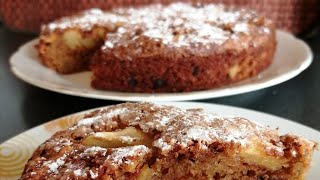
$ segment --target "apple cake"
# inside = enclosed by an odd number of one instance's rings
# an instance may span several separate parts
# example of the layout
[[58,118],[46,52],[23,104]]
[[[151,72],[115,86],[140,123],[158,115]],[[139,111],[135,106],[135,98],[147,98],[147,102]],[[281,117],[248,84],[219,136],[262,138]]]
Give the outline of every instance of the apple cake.
[[209,114],[200,109],[181,109],[173,106],[157,105],[149,103],[125,103],[111,106],[86,114],[84,118],[68,129],[56,133],[49,139],[37,148],[25,167],[21,179],[135,179],[139,180],[156,179],[255,179],[272,179],[291,180],[303,179],[310,164],[312,154],[316,147],[316,143],[292,134],[279,135],[277,131],[256,124],[246,119],[238,117],[224,117],[213,114]]
[[47,25],[43,28],[37,48],[43,63],[61,73],[71,73],[89,69],[93,72],[91,86],[98,89],[131,92],[183,92],[209,89],[236,82],[256,75],[271,64],[276,48],[275,30],[274,23],[250,10],[237,9],[220,5],[208,4],[204,5],[184,3],[179,2],[166,5],[157,4],[132,8],[120,8],[105,12],[98,10],[92,10],[75,16],[63,18]]

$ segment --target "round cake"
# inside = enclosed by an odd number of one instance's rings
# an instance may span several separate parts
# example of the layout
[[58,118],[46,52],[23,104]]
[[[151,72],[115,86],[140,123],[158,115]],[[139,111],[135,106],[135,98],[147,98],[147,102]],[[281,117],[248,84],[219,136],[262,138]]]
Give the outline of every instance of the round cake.
[[315,143],[298,136],[288,134],[280,136],[277,131],[262,127],[246,119],[238,117],[224,117],[206,113],[200,109],[182,109],[172,106],[158,105],[147,103],[126,103],[108,107],[86,114],[84,118],[68,129],[56,133],[49,139],[37,148],[25,167],[21,179],[136,179],[140,180],[163,179],[275,179],[291,180],[303,178],[310,163],[313,151],[316,147]]
[[37,47],[42,62],[47,66],[54,69],[60,73],[72,73],[82,71],[90,68],[93,73],[91,85],[95,88],[114,91],[137,92],[183,92],[209,89],[233,83],[256,75],[269,66],[272,61],[276,49],[275,28],[272,22],[250,10],[238,9],[211,4],[206,5],[182,3],[175,3],[167,5],[160,4],[131,8],[120,8],[107,12],[95,9],[87,11],[71,17],[62,18],[43,27],[39,43]]
[[254,76],[269,66],[272,61],[276,48],[275,31],[273,23],[251,11],[234,9],[212,4],[206,5],[195,5],[180,3],[175,3],[167,6],[157,5],[140,8],[119,9],[115,11],[128,17],[129,22],[120,27],[116,32],[107,34],[105,43],[99,51],[95,53],[91,61],[91,70],[93,71],[92,86],[99,89],[133,92],[183,92],[209,89],[236,82]]

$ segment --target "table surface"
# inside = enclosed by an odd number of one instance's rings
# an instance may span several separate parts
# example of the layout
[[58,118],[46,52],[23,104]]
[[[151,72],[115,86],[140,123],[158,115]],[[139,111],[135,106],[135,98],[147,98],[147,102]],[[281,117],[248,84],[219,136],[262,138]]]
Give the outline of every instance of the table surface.
[[[0,25],[0,143],[15,135],[33,127],[59,117],[92,108],[108,105],[120,103],[119,101],[114,101],[100,100],[70,96],[44,90],[28,84],[15,77],[10,70],[9,59],[12,53],[22,44],[36,37],[37,36],[13,32]],[[314,60],[310,67],[297,77],[278,85],[268,88],[248,93],[226,97],[203,100],[199,101],[204,102],[231,105],[261,111],[289,119],[311,127],[320,131],[320,37],[319,33],[311,38],[303,38],[310,46],[314,54]]]

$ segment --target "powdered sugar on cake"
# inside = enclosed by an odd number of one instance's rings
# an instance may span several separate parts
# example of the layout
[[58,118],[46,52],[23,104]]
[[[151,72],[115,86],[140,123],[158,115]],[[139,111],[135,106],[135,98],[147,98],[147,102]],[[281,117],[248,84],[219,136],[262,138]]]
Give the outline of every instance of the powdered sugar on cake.
[[64,155],[58,158],[57,160],[53,161],[47,161],[43,163],[43,165],[48,167],[48,172],[56,174],[58,173],[58,168],[63,165],[65,164],[66,154],[64,154]]
[[[110,31],[107,35],[106,41],[102,49],[107,50],[113,49],[119,46],[128,46],[133,43],[136,46],[143,45],[146,38],[151,39],[166,46],[179,48],[182,47],[186,48],[191,47],[210,47],[207,45],[220,45],[231,39],[237,39],[238,33],[250,33],[250,28],[247,26],[256,18],[256,14],[247,10],[238,10],[231,8],[227,8],[221,5],[208,4],[204,6],[178,2],[166,6],[164,5],[156,4],[138,8],[120,8],[105,12],[101,10],[97,9],[88,10],[76,16],[63,18],[57,21],[51,23],[44,27],[49,31],[71,28],[74,27],[89,31],[95,26],[106,28]],[[255,28],[262,29],[259,33],[267,33],[266,26],[262,25]],[[137,54],[139,50],[137,46]]]
[[130,143],[135,141],[136,140],[138,139],[133,137],[127,136],[120,136],[121,141],[124,142],[130,142]]
[[85,30],[90,31],[93,26],[102,26],[106,27],[110,26],[111,29],[113,25],[114,27],[114,23],[121,22],[125,22],[126,20],[125,18],[116,14],[105,12],[99,9],[92,9],[90,10],[84,11],[84,12],[77,16],[71,17],[66,17],[54,22],[48,24],[47,26],[43,27],[44,28],[48,28],[49,31],[53,31],[57,29],[64,29],[73,27],[77,27],[82,29]]
[[87,118],[80,120],[77,124],[77,126],[86,125],[90,125],[97,120],[101,119],[101,116],[97,116],[95,117]]
[[[107,40],[102,49],[111,49],[119,45],[127,46],[131,43],[135,44],[139,44],[140,40],[143,36],[159,41],[167,46],[178,47],[187,47],[211,44],[221,44],[230,38],[232,34],[240,32],[249,32],[249,29],[244,26],[248,23],[249,19],[254,17],[253,14],[247,18],[241,17],[242,11],[231,11],[220,5],[209,5],[202,7],[198,7],[184,3],[174,3],[168,6],[155,5],[144,8],[136,9],[138,8],[120,9],[114,11],[118,13],[127,15],[128,22],[122,27],[122,31],[118,31],[113,34],[108,34]],[[233,32],[226,30],[223,26],[227,24],[233,26]]]
[[52,143],[55,144],[54,150],[57,152],[59,152],[61,149],[62,148],[65,146],[71,146],[73,143],[68,139],[61,139],[59,140],[53,140]]
[[87,148],[84,152],[80,154],[80,157],[93,156],[95,156],[97,153],[101,153],[103,157],[104,155],[105,157],[107,150],[107,149],[95,146]]
[[[162,149],[163,152],[169,152],[175,145],[179,145],[182,147],[187,147],[191,142],[198,141],[205,145],[208,145],[214,142],[235,143],[245,147],[250,142],[251,137],[257,137],[262,140],[267,142],[269,137],[265,137],[265,133],[273,132],[245,119],[231,116],[220,116],[216,114],[205,113],[202,109],[192,109],[186,110],[170,106],[165,106],[146,103],[142,103],[136,106],[124,105],[118,107],[116,106],[102,110],[94,117],[83,119],[86,121],[90,120],[90,123],[83,123],[89,125],[96,122],[94,121],[107,123],[112,120],[117,119],[118,124],[126,124],[130,126],[138,126],[146,133],[150,133],[156,130],[161,132],[161,136],[154,141],[153,145],[158,148]],[[283,149],[275,148],[271,144],[269,148],[280,152]],[[126,137],[122,137],[124,141],[131,141]],[[99,132],[94,134],[98,136]]]
[[111,162],[111,164],[118,165],[118,166],[124,163],[125,164],[130,164],[133,162],[129,159],[136,156],[143,156],[152,151],[147,147],[143,145],[137,145],[135,146],[131,146],[127,147],[119,148],[114,149],[112,153],[107,157],[107,160]]

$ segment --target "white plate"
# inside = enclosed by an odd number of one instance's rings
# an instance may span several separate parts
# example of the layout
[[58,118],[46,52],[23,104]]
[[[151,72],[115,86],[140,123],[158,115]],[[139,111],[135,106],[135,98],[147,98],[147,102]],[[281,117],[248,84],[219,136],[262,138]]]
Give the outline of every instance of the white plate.
[[304,70],[311,64],[313,57],[312,53],[307,44],[288,33],[281,31],[277,31],[277,40],[278,44],[274,60],[271,66],[257,76],[228,86],[208,90],[183,93],[132,93],[109,91],[103,91],[94,89],[90,87],[91,72],[86,72],[69,75],[64,75],[58,74],[54,71],[43,66],[39,61],[34,46],[37,42],[37,39],[29,42],[20,47],[18,51],[13,54],[10,60],[12,70],[16,76],[29,83],[42,88],[53,91],[70,95],[101,99],[129,101],[171,101],[192,100],[219,97],[233,95],[257,90],[279,84],[296,76]]
[[[65,129],[73,124],[83,116],[83,114],[92,110],[89,110],[63,117],[33,128],[10,139],[0,145],[0,180],[5,179],[12,180],[17,179],[20,175],[28,158],[31,156],[36,147],[46,140],[55,132]],[[228,106],[202,103],[182,102],[169,102],[160,104],[168,104],[177,106],[183,108],[202,108],[206,111],[223,115],[239,116],[244,117],[262,125],[271,127],[272,128],[280,127],[280,134],[289,133],[300,135],[310,140],[320,142],[320,132],[300,124],[278,117],[255,111]],[[320,175],[320,152],[316,151],[314,154],[310,170],[307,176],[307,180],[312,180],[319,179]]]

